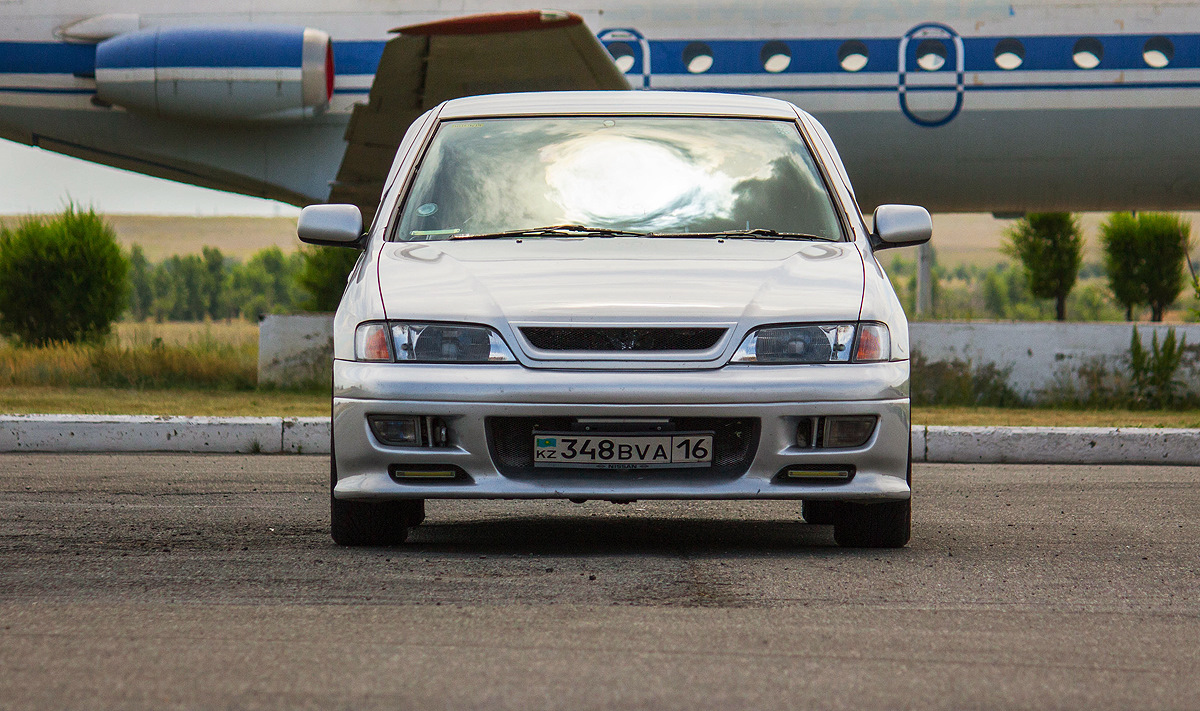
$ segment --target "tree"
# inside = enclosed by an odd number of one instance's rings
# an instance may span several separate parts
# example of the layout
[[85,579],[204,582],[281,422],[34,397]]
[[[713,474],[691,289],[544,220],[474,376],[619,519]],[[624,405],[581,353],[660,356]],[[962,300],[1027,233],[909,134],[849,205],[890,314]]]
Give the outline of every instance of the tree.
[[300,287],[308,296],[300,302],[300,307],[308,311],[329,312],[336,310],[343,294],[349,275],[361,253],[357,250],[340,247],[314,247],[302,251],[303,265],[297,277],[297,281]]
[[1009,229],[1004,249],[1006,253],[1019,259],[1026,275],[1030,292],[1038,298],[1054,298],[1057,321],[1066,320],[1066,300],[1076,281],[1082,260],[1083,239],[1078,218],[1069,213],[1031,213],[1020,220]]
[[1132,320],[1133,309],[1139,306],[1150,306],[1152,322],[1162,321],[1164,311],[1177,299],[1185,284],[1184,265],[1187,260],[1191,228],[1190,222],[1177,215],[1161,213],[1113,213],[1101,226],[1101,238],[1105,253],[1105,265],[1111,289],[1118,302],[1125,306],[1127,319]]
[[135,320],[143,320],[150,315],[154,296],[154,292],[152,280],[154,268],[148,261],[141,246],[136,244],[131,247],[129,276],[130,286],[130,312]]
[[297,253],[286,257],[279,248],[273,246],[258,251],[244,265],[239,265],[232,270],[230,283],[232,300],[239,312],[246,318],[256,319],[267,313],[287,312],[294,308],[297,298],[294,275],[299,271],[301,258]]
[[230,315],[226,288],[229,281],[229,271],[225,258],[218,248],[205,246],[202,250],[205,274],[202,284],[204,307],[207,316],[215,320]]
[[198,255],[174,255],[162,263],[173,276],[174,287],[176,291],[174,306],[169,316],[172,320],[187,321],[202,320],[205,313],[205,302],[203,290],[203,284],[206,274],[203,262]]
[[112,324],[129,305],[129,261],[121,251],[112,228],[92,210],[83,211],[69,204],[61,214],[49,219],[33,217],[26,219],[13,231],[0,228],[0,334],[11,336],[26,344],[43,345],[56,341],[71,342],[98,340],[110,332]]

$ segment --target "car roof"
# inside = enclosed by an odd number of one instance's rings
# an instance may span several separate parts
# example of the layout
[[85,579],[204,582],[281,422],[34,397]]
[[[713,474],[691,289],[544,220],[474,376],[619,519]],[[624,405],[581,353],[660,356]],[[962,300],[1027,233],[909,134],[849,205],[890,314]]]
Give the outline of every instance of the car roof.
[[799,109],[787,102],[776,99],[738,94],[637,90],[633,91],[590,91],[544,92],[482,95],[449,100],[442,105],[438,116],[443,119],[495,116],[534,115],[652,114],[763,117],[795,120]]

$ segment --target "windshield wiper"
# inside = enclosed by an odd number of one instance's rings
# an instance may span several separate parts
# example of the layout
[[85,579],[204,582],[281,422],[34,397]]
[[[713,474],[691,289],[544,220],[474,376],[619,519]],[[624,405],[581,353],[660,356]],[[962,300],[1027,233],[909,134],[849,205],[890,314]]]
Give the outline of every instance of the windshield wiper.
[[586,235],[605,236],[647,236],[651,233],[629,231],[609,228],[595,227],[590,227],[574,224],[563,224],[542,227],[521,229],[490,233],[456,235],[450,239],[458,240],[481,239],[496,239],[516,237],[566,237]]
[[655,236],[665,236],[689,238],[721,238],[744,239],[775,239],[813,241],[834,241],[827,238],[811,234],[797,233],[782,233],[770,228],[751,228],[712,232],[680,233],[672,233],[668,235],[660,233]]

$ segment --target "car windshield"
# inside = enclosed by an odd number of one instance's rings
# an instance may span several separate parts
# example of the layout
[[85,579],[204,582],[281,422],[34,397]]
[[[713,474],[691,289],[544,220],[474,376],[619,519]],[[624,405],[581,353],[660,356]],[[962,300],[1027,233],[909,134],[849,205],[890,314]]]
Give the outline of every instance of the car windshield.
[[841,241],[842,233],[826,187],[795,123],[781,120],[683,117],[625,117],[505,118],[443,122],[434,138],[404,204],[393,240],[416,241],[476,238],[601,237],[652,234],[659,236],[739,236],[764,239],[795,238]]

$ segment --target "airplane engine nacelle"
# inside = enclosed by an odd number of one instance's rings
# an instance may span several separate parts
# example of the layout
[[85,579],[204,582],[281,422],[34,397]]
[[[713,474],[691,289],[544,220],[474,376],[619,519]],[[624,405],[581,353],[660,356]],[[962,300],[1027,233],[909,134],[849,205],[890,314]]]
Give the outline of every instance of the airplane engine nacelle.
[[97,45],[96,55],[97,98],[130,110],[160,116],[211,121],[270,121],[301,119],[326,109],[333,94],[334,71],[331,39],[327,33],[312,28],[246,25],[148,29],[116,36]]

